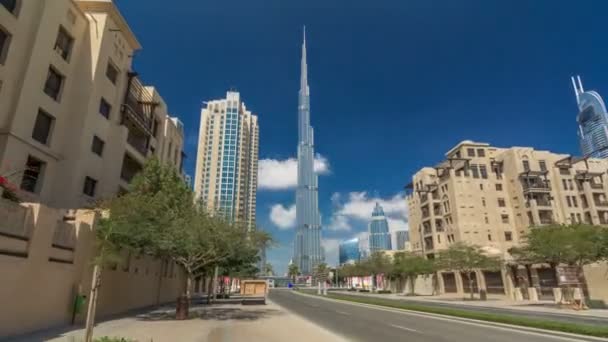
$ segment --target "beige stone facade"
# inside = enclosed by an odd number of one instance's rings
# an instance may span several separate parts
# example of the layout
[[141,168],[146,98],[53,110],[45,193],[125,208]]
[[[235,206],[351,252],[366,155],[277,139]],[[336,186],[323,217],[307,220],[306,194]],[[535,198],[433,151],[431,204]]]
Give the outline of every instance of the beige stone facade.
[[255,224],[258,163],[259,130],[257,116],[248,110],[242,101],[238,92],[229,91],[225,99],[209,101],[202,110],[199,137],[194,188],[197,197],[210,212],[223,212],[230,218],[240,222],[246,222],[251,228]]
[[[489,253],[508,259],[508,249],[521,243],[523,237],[532,226],[540,226],[552,223],[588,223],[598,225],[608,225],[608,174],[608,160],[594,159],[583,159],[525,147],[497,148],[485,143],[463,141],[446,153],[446,159],[434,167],[424,167],[415,174],[409,187],[412,192],[407,198],[409,210],[410,239],[412,250],[431,258],[454,243],[463,242],[480,246]],[[485,286],[486,280],[490,278],[508,292],[511,280],[503,274],[479,274],[478,280],[479,286]],[[552,281],[550,272],[541,268],[532,276],[538,284]],[[589,285],[608,300],[608,293],[602,290],[602,282]],[[450,284],[462,290],[461,279],[447,279]],[[604,285],[608,285],[608,280],[604,279]],[[588,278],[600,280],[593,276]]]
[[[4,304],[0,314],[0,338],[57,326],[71,324],[75,296],[79,293],[87,296],[90,289],[92,276],[91,261],[94,250],[94,233],[97,220],[96,214],[87,210],[66,210],[54,209],[38,204],[17,204],[0,198],[0,270],[3,284],[0,288],[0,302]],[[124,254],[121,263],[103,270],[97,309],[98,318],[138,308],[174,301],[184,288],[185,280],[177,264],[157,260],[144,256],[138,256]],[[76,322],[82,322],[86,311],[76,316]]]
[[146,158],[154,155],[180,170],[182,161],[183,127],[177,119],[170,117],[166,104],[154,88],[144,86],[132,68],[132,62],[141,46],[111,0],[88,1],[68,0],[38,1],[18,0],[12,14],[5,6],[0,6],[0,29],[7,37],[1,47],[0,70],[0,175],[5,176],[20,189],[19,196],[27,201],[43,203],[56,208],[73,208],[80,207],[100,198],[108,197],[125,190],[134,174],[140,170]]

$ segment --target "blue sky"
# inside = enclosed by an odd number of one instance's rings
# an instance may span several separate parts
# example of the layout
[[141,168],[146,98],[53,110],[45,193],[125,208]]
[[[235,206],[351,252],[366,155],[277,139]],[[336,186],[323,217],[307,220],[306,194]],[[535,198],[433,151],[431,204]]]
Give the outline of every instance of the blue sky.
[[608,94],[607,51],[605,21],[608,1],[576,1],[398,0],[365,1],[355,0],[311,0],[298,2],[281,0],[161,0],[137,1],[115,0],[144,48],[135,58],[135,68],[145,82],[157,86],[173,113],[185,123],[187,139],[187,171],[193,175],[201,102],[222,97],[230,87],[239,90],[248,107],[260,116],[260,158],[282,189],[260,189],[258,195],[258,223],[273,233],[281,245],[268,253],[270,263],[283,273],[291,253],[294,190],[290,187],[297,141],[297,98],[302,24],[307,26],[312,116],[320,162],[320,199],[329,263],[335,262],[337,241],[355,236],[366,229],[366,220],[376,199],[387,206],[393,228],[406,226],[402,188],[418,168],[438,162],[449,148],[466,138],[499,146],[531,146],[556,152],[578,154],[575,119],[577,110],[569,76],[580,73],[586,88]]

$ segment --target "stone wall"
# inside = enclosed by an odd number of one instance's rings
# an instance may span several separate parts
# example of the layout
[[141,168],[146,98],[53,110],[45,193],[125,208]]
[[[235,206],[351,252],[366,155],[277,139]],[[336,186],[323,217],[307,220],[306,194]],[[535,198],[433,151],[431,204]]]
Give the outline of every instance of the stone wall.
[[[3,283],[0,287],[0,338],[68,324],[72,321],[74,298],[79,292],[88,296],[92,275],[91,260],[94,255],[94,231],[98,216],[90,210],[67,211],[49,208],[39,204],[17,204],[0,199],[0,272]],[[145,257],[129,256],[126,252],[120,265],[103,270],[97,313],[99,317],[175,300],[183,288],[184,278],[177,265]],[[84,321],[84,312],[76,317],[77,322]]]

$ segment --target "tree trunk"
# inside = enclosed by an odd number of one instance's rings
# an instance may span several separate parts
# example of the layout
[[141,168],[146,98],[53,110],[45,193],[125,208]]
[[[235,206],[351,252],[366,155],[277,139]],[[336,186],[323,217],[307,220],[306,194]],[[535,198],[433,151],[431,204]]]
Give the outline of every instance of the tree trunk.
[[473,286],[473,280],[469,272],[466,273],[466,274],[468,281],[469,288],[470,294],[470,299],[474,299]]
[[189,302],[191,298],[192,280],[192,273],[187,271],[186,282],[186,296],[188,299]]
[[219,266],[215,266],[214,275],[212,285],[212,300],[215,301],[216,299],[217,282],[219,269]]
[[414,296],[415,296],[415,288],[416,278],[413,276],[409,276],[411,291],[411,295]]
[[212,303],[211,298],[212,300],[213,283],[213,279],[211,278],[209,278],[209,283],[208,283],[206,291],[207,291],[207,303],[210,304]]
[[89,303],[87,311],[87,315],[85,329],[85,342],[92,342],[95,317],[98,292],[101,280],[101,268],[99,265],[95,265],[93,269],[92,283],[90,292],[89,297]]

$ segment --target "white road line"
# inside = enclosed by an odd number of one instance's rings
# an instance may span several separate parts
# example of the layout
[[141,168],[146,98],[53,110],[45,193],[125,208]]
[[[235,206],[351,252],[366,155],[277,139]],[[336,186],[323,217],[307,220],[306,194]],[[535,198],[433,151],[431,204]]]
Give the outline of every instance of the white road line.
[[396,328],[412,332],[421,333],[418,331],[417,330],[402,326],[399,325],[389,324],[391,326],[395,328]]
[[340,311],[335,311],[338,313],[344,315],[350,316],[351,314],[346,312]]
[[505,324],[506,323],[488,322],[465,318],[459,318],[446,315],[425,313],[404,309],[393,309],[369,304],[359,303],[343,300],[339,300],[326,298],[295,292],[299,295],[304,296],[310,296],[322,300],[341,303],[349,305],[365,307],[388,312],[400,313],[406,315],[416,316],[430,318],[457,323],[492,329],[502,330],[525,335],[548,337],[558,340],[573,342],[590,341],[607,341],[607,339],[584,335],[580,335],[557,331],[528,327]]

